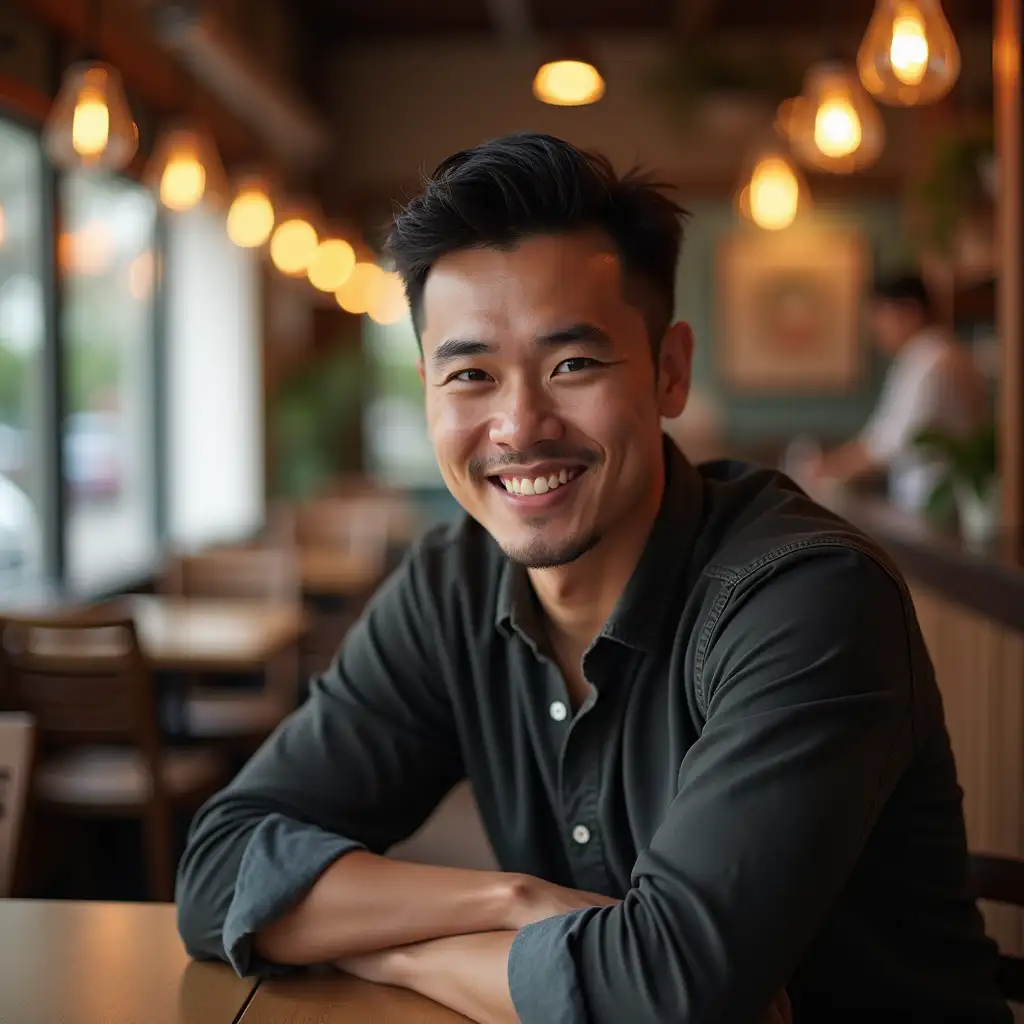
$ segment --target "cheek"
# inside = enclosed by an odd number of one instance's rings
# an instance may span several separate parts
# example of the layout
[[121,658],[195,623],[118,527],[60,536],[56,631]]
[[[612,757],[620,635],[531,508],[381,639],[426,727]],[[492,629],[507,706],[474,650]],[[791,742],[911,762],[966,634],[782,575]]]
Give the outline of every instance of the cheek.
[[462,461],[467,453],[475,443],[475,439],[479,431],[479,417],[469,416],[469,411],[455,403],[438,400],[427,404],[427,424],[429,436],[441,461]]

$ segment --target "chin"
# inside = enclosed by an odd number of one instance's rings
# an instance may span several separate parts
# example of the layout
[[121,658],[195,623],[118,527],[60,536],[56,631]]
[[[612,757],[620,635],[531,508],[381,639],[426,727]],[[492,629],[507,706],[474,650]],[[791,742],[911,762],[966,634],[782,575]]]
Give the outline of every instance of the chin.
[[499,545],[510,560],[519,565],[529,569],[549,569],[571,564],[593,549],[601,538],[596,532],[581,537],[563,538],[548,538],[541,536],[536,536],[516,542],[499,541]]

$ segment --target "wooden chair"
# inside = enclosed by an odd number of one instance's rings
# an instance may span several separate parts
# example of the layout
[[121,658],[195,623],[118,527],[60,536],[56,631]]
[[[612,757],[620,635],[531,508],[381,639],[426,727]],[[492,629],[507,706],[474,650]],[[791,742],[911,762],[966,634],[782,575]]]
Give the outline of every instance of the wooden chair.
[[173,898],[174,863],[173,811],[195,808],[225,782],[226,772],[221,758],[210,748],[168,749],[161,736],[156,688],[151,667],[140,647],[132,619],[96,608],[80,618],[7,620],[0,641],[6,655],[16,701],[36,720],[40,751],[33,779],[33,803],[58,815],[81,819],[100,817],[140,819],[144,834],[146,870],[150,897],[164,902]]
[[9,897],[15,894],[15,884],[18,876],[19,856],[25,819],[34,749],[35,723],[30,715],[16,712],[0,713],[0,898]]
[[[970,857],[971,879],[978,899],[1024,908],[1024,859],[977,853]],[[1024,958],[1001,953],[997,973],[997,979],[1000,989],[1007,1000],[1016,1003],[1024,1003]]]
[[[239,547],[213,549],[197,555],[180,556],[172,560],[161,582],[160,591],[169,595],[297,604],[301,602],[301,582],[294,550],[286,547]],[[284,652],[265,668],[264,687],[256,691],[242,690],[210,677],[194,677],[186,681],[185,712],[189,733],[199,738],[249,741],[261,739],[268,735],[297,704],[300,687],[300,669],[297,650]]]
[[170,563],[161,582],[161,592],[168,594],[267,601],[299,601],[301,594],[301,583],[296,559],[293,550],[283,547],[253,547],[219,548],[195,555],[175,557]]

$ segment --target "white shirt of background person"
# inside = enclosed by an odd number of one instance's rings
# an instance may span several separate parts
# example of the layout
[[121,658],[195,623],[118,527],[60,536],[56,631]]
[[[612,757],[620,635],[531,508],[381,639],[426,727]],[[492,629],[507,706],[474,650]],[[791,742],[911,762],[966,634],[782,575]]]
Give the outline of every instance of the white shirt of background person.
[[875,462],[888,468],[890,501],[902,508],[916,511],[925,505],[942,471],[942,464],[916,450],[913,439],[925,428],[938,429],[956,436],[965,437],[982,425],[986,413],[983,388],[967,352],[939,326],[927,326],[912,337],[899,349],[888,369],[878,403],[859,439]]

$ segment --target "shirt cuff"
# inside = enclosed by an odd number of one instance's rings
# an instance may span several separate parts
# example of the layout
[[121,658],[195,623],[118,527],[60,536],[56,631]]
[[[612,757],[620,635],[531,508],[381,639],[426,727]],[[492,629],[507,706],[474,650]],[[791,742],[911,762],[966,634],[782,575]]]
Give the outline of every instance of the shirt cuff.
[[600,909],[595,907],[576,910],[529,925],[517,932],[510,949],[507,969],[511,997],[521,1024],[587,1024],[589,1017],[578,980],[573,948],[576,938],[587,922]]
[[252,951],[253,936],[296,904],[331,864],[348,851],[365,848],[359,843],[274,813],[260,823],[250,837],[243,855],[231,902],[225,918],[222,942],[229,962],[239,975],[278,973],[286,969],[262,959]]

